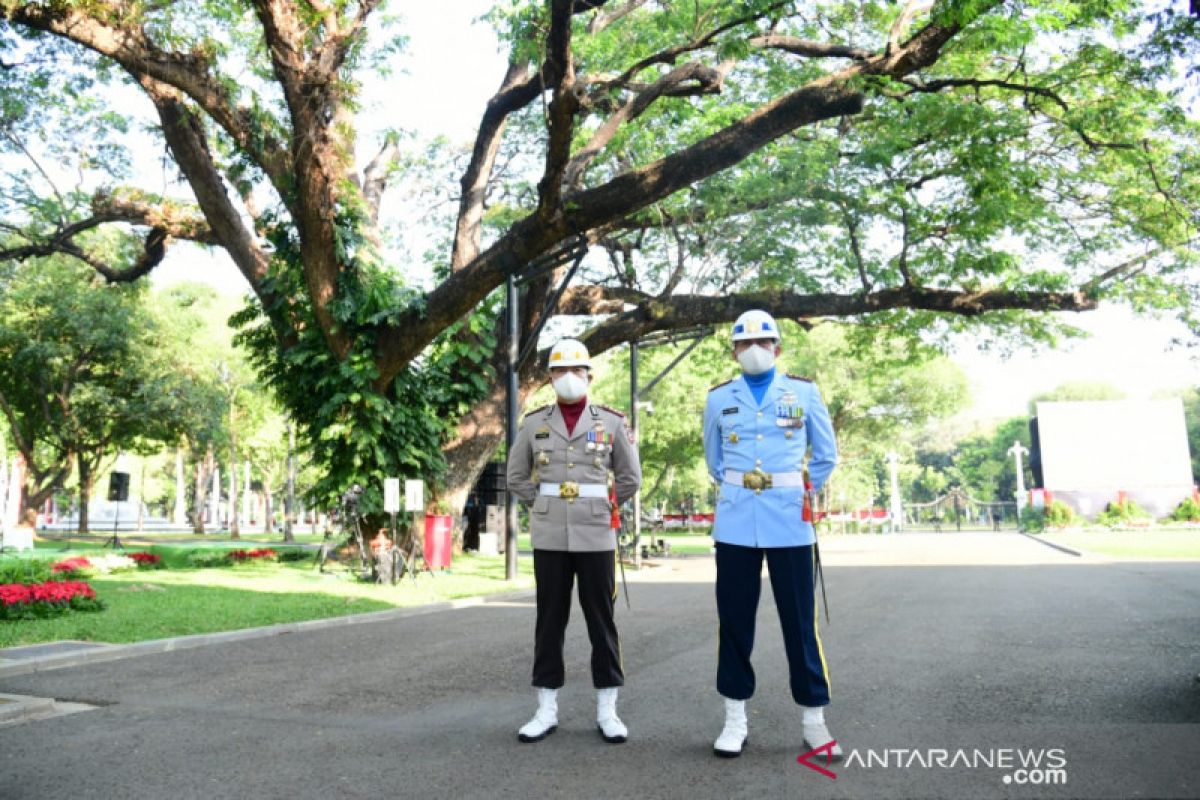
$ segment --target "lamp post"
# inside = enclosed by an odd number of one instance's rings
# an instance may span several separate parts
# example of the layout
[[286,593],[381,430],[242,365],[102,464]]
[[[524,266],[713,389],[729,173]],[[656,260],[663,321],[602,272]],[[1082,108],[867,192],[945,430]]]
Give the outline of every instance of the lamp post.
[[1016,501],[1018,524],[1020,529],[1020,518],[1025,506],[1025,490],[1023,476],[1022,456],[1029,453],[1028,449],[1022,446],[1021,442],[1018,439],[1007,452],[1007,454],[1013,456],[1015,461],[1016,479]]

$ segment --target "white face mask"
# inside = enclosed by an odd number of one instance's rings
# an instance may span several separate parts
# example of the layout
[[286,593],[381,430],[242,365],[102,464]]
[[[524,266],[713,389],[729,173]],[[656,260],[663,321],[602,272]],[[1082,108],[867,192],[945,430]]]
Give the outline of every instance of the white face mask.
[[558,398],[564,402],[569,403],[576,402],[585,396],[588,386],[587,380],[573,373],[567,373],[552,380],[552,384]]
[[756,375],[761,374],[769,370],[774,366],[775,361],[774,344],[768,348],[757,345],[752,345],[738,354],[736,358],[746,375]]

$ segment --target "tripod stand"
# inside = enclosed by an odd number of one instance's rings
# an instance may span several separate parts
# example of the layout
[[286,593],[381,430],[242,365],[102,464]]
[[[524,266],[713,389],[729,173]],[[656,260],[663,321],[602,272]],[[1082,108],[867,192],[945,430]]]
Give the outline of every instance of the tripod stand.
[[122,504],[119,500],[116,504],[116,513],[114,517],[114,524],[112,534],[102,547],[107,547],[111,546],[115,549],[125,549],[119,538],[117,531],[119,522],[120,510]]

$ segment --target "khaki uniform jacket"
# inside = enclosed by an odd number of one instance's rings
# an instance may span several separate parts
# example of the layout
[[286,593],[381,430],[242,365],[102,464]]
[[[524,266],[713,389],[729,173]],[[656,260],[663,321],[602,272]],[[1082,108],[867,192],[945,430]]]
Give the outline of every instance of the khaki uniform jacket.
[[[606,407],[588,404],[576,423],[573,433],[569,437],[561,411],[556,403],[535,410],[526,415],[509,456],[507,467],[507,488],[529,506],[532,545],[534,549],[579,552],[616,550],[616,533],[611,526],[611,505],[607,497],[579,497],[572,500],[538,493],[540,484],[569,482],[609,486],[610,475],[615,484],[618,504],[633,496],[641,485],[641,469],[637,449],[623,415]],[[594,449],[588,450],[589,434],[593,440]]]

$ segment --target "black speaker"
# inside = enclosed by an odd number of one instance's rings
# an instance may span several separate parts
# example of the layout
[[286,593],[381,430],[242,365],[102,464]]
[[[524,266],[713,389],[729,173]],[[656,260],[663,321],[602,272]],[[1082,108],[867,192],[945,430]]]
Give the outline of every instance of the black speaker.
[[111,502],[123,502],[128,501],[130,477],[128,473],[120,472],[113,472],[110,476],[110,482],[107,499]]
[[505,462],[488,462],[480,476],[476,486],[476,491],[487,493],[504,492],[506,488],[506,476],[507,466]]
[[1040,447],[1039,424],[1038,419],[1035,415],[1029,422],[1029,427],[1031,438],[1031,442],[1029,460],[1029,465],[1033,476],[1034,484],[1034,488],[1045,488],[1043,477],[1042,461]]

